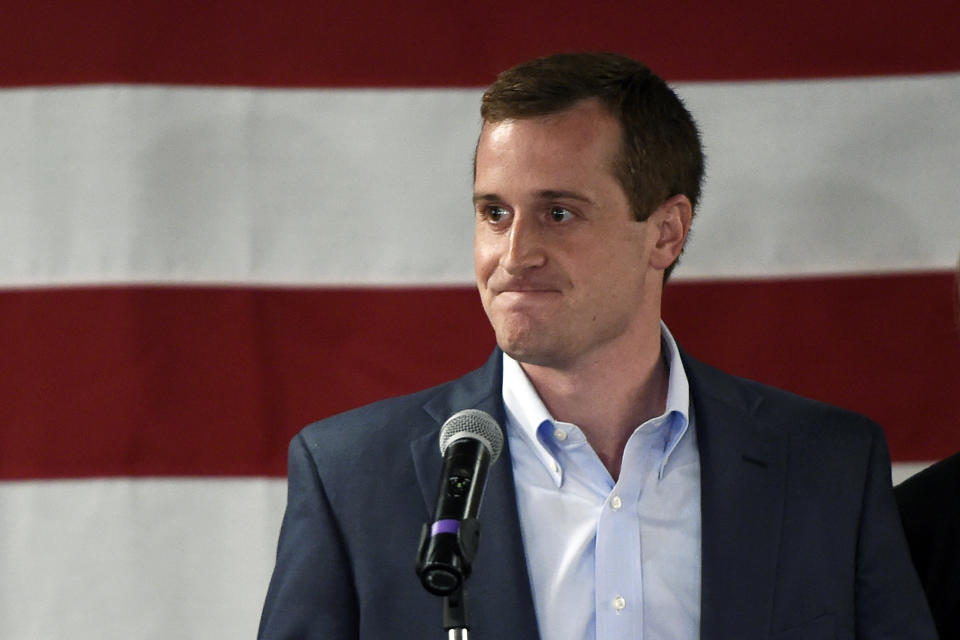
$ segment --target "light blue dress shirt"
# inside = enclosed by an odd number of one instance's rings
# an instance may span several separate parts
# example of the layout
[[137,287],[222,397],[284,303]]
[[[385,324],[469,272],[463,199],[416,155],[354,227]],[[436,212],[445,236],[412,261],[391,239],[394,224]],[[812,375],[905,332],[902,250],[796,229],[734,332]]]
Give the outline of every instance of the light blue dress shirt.
[[687,380],[675,341],[661,322],[662,350],[669,372],[665,414],[640,424],[626,443],[619,480],[615,482],[576,424],[554,421],[518,363],[504,354],[503,395],[520,521],[541,640],[694,640],[699,638],[701,525],[700,506],[700,467]]

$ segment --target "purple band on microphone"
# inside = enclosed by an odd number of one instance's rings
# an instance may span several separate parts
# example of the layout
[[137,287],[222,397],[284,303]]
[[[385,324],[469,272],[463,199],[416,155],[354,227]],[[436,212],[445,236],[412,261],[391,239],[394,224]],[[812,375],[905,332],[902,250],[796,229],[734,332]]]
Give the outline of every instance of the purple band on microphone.
[[444,533],[450,533],[455,534],[459,531],[460,524],[459,520],[453,519],[443,519],[434,523],[431,528],[431,537]]

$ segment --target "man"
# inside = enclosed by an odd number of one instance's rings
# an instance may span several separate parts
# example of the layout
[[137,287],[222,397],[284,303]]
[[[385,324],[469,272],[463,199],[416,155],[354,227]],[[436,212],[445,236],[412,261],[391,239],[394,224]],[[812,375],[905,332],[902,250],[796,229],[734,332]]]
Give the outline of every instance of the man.
[[[957,452],[910,477],[895,487],[895,495],[914,565],[918,573],[940,637],[945,639],[960,637],[960,452]],[[960,300],[960,267],[958,267],[955,283],[955,292]],[[960,307],[956,319],[960,323]]]
[[918,573],[940,636],[945,639],[960,637],[960,453],[955,453],[911,477],[895,487],[895,494],[914,565]]
[[412,568],[420,525],[429,519],[439,482],[438,430],[447,417],[464,408],[484,409],[506,426],[507,454],[491,469],[481,517],[483,535],[468,588],[474,637],[568,639],[936,638],[903,538],[891,490],[889,460],[881,430],[864,418],[721,373],[684,355],[659,318],[663,283],[684,247],[698,198],[704,163],[695,124],[677,96],[642,64],[610,54],[571,54],[535,60],[501,74],[482,99],[483,124],[475,155],[475,261],[478,290],[500,346],[483,368],[438,388],[368,406],[312,425],[291,442],[288,505],[260,631],[261,638],[423,638],[442,633],[440,601],[420,587]]

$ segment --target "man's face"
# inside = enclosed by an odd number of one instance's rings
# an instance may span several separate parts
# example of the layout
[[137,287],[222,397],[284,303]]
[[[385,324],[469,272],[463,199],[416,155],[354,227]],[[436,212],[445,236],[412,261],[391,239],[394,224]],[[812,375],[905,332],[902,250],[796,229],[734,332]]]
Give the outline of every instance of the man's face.
[[650,317],[642,312],[646,280],[652,279],[648,260],[652,246],[650,223],[636,221],[626,195],[613,173],[613,163],[620,146],[621,126],[597,101],[586,100],[561,113],[543,117],[514,119],[484,125],[477,147],[474,192],[476,219],[474,256],[476,277],[481,298],[501,348],[521,362],[567,370],[629,343]]

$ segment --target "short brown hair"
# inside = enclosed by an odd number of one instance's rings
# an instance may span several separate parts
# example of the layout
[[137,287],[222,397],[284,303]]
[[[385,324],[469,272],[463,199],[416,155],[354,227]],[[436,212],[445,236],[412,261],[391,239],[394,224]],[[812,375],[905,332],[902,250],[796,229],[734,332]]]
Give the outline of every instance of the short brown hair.
[[[564,111],[582,100],[597,98],[620,123],[623,132],[621,153],[615,162],[614,173],[626,193],[637,220],[644,220],[665,201],[674,195],[683,194],[689,199],[695,211],[700,195],[704,171],[704,158],[698,129],[691,115],[675,92],[645,65],[625,56],[609,53],[565,53],[534,59],[502,72],[482,96],[481,114],[485,122],[496,123],[506,119],[542,116]],[[665,273],[666,278],[674,268],[672,264]]]

